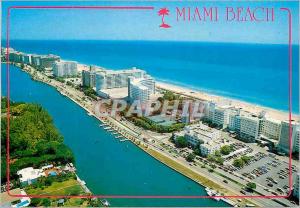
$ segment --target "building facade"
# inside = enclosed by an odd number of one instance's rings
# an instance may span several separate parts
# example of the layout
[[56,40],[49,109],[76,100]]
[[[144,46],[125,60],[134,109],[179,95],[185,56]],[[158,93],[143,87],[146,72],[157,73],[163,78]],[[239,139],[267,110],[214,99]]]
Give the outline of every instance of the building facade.
[[200,124],[196,124],[188,126],[185,127],[183,131],[184,135],[184,136],[189,144],[189,145],[194,146],[198,146],[199,144],[208,143],[214,140],[217,140],[221,138],[221,131],[211,128],[201,123]]
[[[278,148],[278,151],[288,154],[289,154],[290,150],[290,126],[289,121],[282,121],[281,124],[280,138],[279,141],[277,148]],[[299,130],[300,130],[299,123],[292,121],[291,124],[291,142],[292,148],[291,146],[292,152],[292,153],[297,152],[299,152]]]
[[58,61],[60,62],[55,62],[53,66],[53,75],[57,77],[74,76],[78,75],[77,74],[77,62],[71,61]]
[[32,55],[31,56],[31,64],[35,67],[39,68],[41,65],[41,56],[39,55],[34,55],[36,54]]
[[278,120],[273,119],[269,118],[262,118],[260,126],[261,124],[260,130],[261,128],[260,135],[260,136],[264,136],[270,139],[279,141],[281,126],[281,122]]
[[236,113],[229,115],[229,127],[228,125],[229,130],[234,131],[238,134],[239,137],[242,141],[254,143],[259,137],[260,135],[260,118],[254,115],[247,113],[242,113],[242,115],[240,111]]
[[139,69],[133,68],[134,69],[124,70],[117,70],[119,71],[108,70],[97,72],[95,77],[96,79],[96,92],[100,91],[104,89],[109,89],[127,87],[128,85],[128,77],[142,78],[146,74],[145,71]]
[[51,55],[48,55],[40,56],[40,67],[43,68],[51,68],[53,67],[55,62],[59,62],[60,61],[60,57],[55,55],[49,54]]
[[32,63],[31,60],[31,54],[23,54],[22,57],[22,62],[25,64],[31,64]]
[[297,198],[298,200],[299,198],[299,185],[300,175],[298,172],[295,183],[293,187],[294,188],[293,191],[293,196]]
[[200,152],[202,156],[206,157],[210,154],[214,154],[216,151],[220,150],[220,149],[222,145],[220,143],[213,141],[206,143],[200,145]]
[[145,75],[144,78],[139,78],[129,77],[128,80],[128,97],[129,101],[133,102],[134,100],[138,100],[142,103],[145,103],[150,100],[151,96],[155,94],[155,83],[154,79],[150,76],[149,75]]
[[89,87],[93,88],[96,87],[96,73],[99,72],[104,71],[103,69],[98,67],[92,66],[90,66],[89,70],[83,70],[82,73],[82,85],[85,87]]

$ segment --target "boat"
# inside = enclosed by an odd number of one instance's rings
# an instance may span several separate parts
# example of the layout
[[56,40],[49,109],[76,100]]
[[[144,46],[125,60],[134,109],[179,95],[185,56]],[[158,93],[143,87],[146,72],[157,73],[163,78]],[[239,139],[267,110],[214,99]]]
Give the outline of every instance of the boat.
[[205,190],[208,195],[209,196],[213,196],[212,190],[210,188],[206,187]]
[[210,187],[206,187],[205,189],[209,197],[210,196],[217,196],[217,197],[212,198],[217,201],[220,201],[221,197],[218,197],[223,195],[221,195],[221,194],[214,190],[209,188]]
[[106,199],[102,199],[101,202],[103,205],[107,207],[111,205],[110,204]]

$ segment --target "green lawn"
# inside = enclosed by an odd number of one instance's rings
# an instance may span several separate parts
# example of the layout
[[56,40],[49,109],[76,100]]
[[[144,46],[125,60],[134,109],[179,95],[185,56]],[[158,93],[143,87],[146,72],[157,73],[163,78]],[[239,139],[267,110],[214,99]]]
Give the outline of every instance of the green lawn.
[[26,191],[28,194],[37,195],[83,195],[84,193],[84,191],[77,180],[73,179],[71,179],[61,182],[53,182],[51,186],[45,187],[43,188],[45,189],[39,188],[32,188],[26,189]]
[[[54,182],[49,186],[45,186],[42,188],[33,188],[28,186],[26,189],[26,193],[32,195],[53,195],[55,196],[60,195],[64,196],[73,195],[85,195],[84,189],[81,186],[78,181],[72,178],[69,178],[68,180],[61,182]],[[65,203],[64,206],[76,207],[83,206],[87,206],[88,204],[87,199],[73,198],[67,198],[69,199],[65,199]],[[52,199],[44,199],[40,198],[42,199],[35,199],[36,201],[34,205],[39,206],[57,206],[57,201],[59,200],[54,198]],[[48,200],[49,205],[44,201]]]

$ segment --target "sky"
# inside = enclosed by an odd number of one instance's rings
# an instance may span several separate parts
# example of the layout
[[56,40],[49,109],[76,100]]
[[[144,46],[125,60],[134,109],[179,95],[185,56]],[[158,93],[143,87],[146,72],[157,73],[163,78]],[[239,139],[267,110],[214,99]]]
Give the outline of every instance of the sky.
[[[18,6],[22,5],[29,6],[112,6],[150,6],[155,8],[152,10],[121,10],[77,9],[11,9],[10,20],[10,39],[59,40],[67,39],[72,40],[151,40],[174,41],[228,42],[249,43],[257,43],[288,44],[288,13],[279,9],[282,7],[290,8],[292,15],[292,21],[293,29],[292,40],[294,44],[298,44],[299,40],[299,4],[297,1],[293,2],[271,2],[267,1],[259,2],[228,2],[220,1],[214,2],[210,1],[190,2],[151,2],[131,2],[124,1],[118,2],[100,1],[96,2],[84,1],[68,1],[64,2],[52,1],[31,1],[15,2],[10,0],[2,2],[2,40],[6,39],[6,31],[7,9],[10,6]],[[263,7],[274,8],[275,16],[274,22],[250,22],[226,21],[226,7],[241,7],[245,8],[249,7],[253,10],[257,7]],[[201,21],[177,21],[176,16],[176,7],[181,9],[190,7],[191,9],[207,7],[218,7],[219,18],[219,22]],[[159,9],[167,6],[170,12],[168,16],[165,16],[165,21],[172,27],[166,29],[160,28],[161,18],[157,13]]]

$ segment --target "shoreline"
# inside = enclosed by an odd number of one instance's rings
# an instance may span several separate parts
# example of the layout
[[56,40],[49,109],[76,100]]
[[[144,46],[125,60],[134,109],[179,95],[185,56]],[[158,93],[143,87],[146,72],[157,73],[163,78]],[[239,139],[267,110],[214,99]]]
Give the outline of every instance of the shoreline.
[[[287,111],[280,110],[273,108],[264,106],[233,98],[215,94],[209,93],[196,89],[188,88],[190,87],[181,86],[170,83],[165,82],[157,81],[156,87],[161,89],[168,90],[173,92],[187,97],[199,99],[205,101],[210,101],[214,102],[219,103],[223,101],[230,102],[232,106],[242,108],[242,110],[251,113],[255,114],[259,114],[262,110],[267,112],[267,116],[278,120],[284,121],[289,119],[289,112]],[[292,119],[296,119],[299,120],[300,116],[292,112],[291,111],[292,117]]]
[[[181,82],[172,82],[174,81],[164,79],[156,78],[157,81],[155,82],[159,85],[166,85],[174,87],[181,88],[183,92],[184,91],[192,91],[197,92],[211,96],[223,98],[225,100],[239,101],[240,102],[251,105],[258,106],[261,108],[270,109],[284,114],[288,114],[290,112],[287,110],[285,110],[268,106],[261,104],[249,101],[245,100],[247,99],[238,98],[234,96],[230,96],[232,93],[224,91],[221,91],[197,87],[191,85],[185,84]],[[291,113],[295,114],[298,112],[293,112]]]

